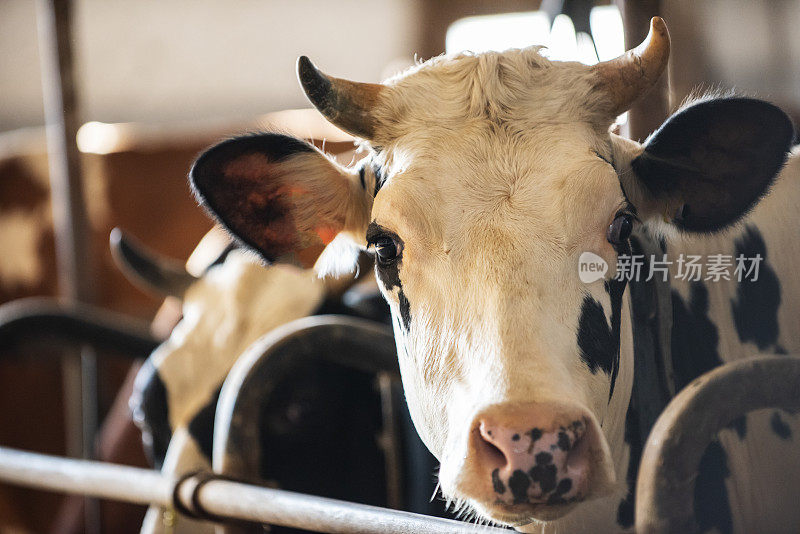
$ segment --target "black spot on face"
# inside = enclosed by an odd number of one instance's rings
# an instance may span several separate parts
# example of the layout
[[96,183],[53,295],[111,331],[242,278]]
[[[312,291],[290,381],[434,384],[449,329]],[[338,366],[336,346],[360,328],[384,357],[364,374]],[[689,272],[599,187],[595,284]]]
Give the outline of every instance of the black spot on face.
[[191,420],[188,427],[189,433],[195,440],[204,456],[210,460],[213,452],[213,437],[215,414],[221,387],[220,387],[209,400],[206,404]]
[[509,479],[508,485],[513,495],[515,504],[524,503],[528,501],[527,491],[530,486],[531,481],[527,474],[521,470],[515,470]]
[[496,468],[492,473],[492,480],[493,488],[496,493],[501,494],[505,493],[506,488],[499,476],[499,469]]
[[[550,463],[546,464],[542,463],[538,463],[537,465],[530,469],[529,473],[532,480],[539,483],[542,495],[548,494],[554,490],[556,486],[557,470],[556,466]],[[541,453],[550,456],[548,453]]]
[[755,281],[751,279],[744,279],[737,284],[737,295],[731,302],[732,314],[739,339],[743,342],[753,342],[761,351],[770,350],[775,352],[779,333],[777,313],[781,302],[781,292],[780,283],[775,272],[767,262],[767,249],[762,235],[754,225],[747,225],[741,236],[735,240],[735,257],[744,256],[746,266],[750,266],[751,259],[760,257],[758,277]]
[[538,428],[533,428],[529,433],[532,441],[534,442],[541,438],[542,436],[542,430]]
[[774,433],[780,438],[784,440],[787,440],[791,438],[792,434],[790,427],[787,424],[781,417],[779,412],[775,411],[770,419],[770,425]]
[[514,441],[518,441],[520,440],[520,436],[519,434],[515,434],[512,436],[512,440]]
[[543,496],[553,491],[556,487],[557,471],[556,466],[552,464],[553,457],[550,453],[544,452],[539,452],[535,457],[536,465],[529,470],[530,477],[534,482],[538,482]]
[[709,305],[708,290],[702,282],[692,282],[690,289],[690,298],[688,308],[677,292],[672,291],[673,313],[673,324],[671,340],[672,348],[672,356],[675,373],[675,382],[676,388],[681,389],[700,375],[716,367],[722,363],[717,351],[717,346],[719,337],[717,327],[708,317]]
[[409,332],[411,321],[410,304],[402,288],[398,292],[399,305],[400,311],[400,315],[403,326],[407,332],[408,330]]
[[[410,303],[404,292],[400,278],[399,272],[402,262],[402,256],[397,259],[387,264],[383,264],[376,260],[375,265],[375,269],[376,275],[387,291],[392,291],[397,289],[398,301],[401,323],[403,327],[407,332],[410,328],[411,320]],[[391,235],[394,240],[402,247],[402,240],[395,234],[373,222],[369,225],[366,236],[368,242],[372,242],[376,235]]]
[[166,387],[157,369],[148,358],[137,375],[131,401],[131,406],[134,419],[142,430],[143,440],[153,463],[157,468],[161,467],[170,441],[172,437],[172,430],[169,423],[169,408]]
[[590,296],[586,296],[583,302],[579,324],[578,335],[578,344],[581,351],[581,357],[590,369],[592,373],[596,373],[599,369],[610,375],[612,371],[614,349],[613,344],[613,337],[601,304]]
[[561,495],[568,493],[572,488],[572,482],[570,478],[565,478],[558,482],[555,492],[556,494]]
[[557,444],[559,448],[563,451],[569,451],[571,447],[570,439],[567,433],[561,430],[558,435],[558,440]]

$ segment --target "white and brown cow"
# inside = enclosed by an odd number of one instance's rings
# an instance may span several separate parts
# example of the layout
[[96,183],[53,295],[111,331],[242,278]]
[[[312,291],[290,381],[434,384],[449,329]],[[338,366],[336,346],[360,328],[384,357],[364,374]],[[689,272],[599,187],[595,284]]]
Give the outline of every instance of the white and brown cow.
[[[112,252],[119,267],[140,287],[180,299],[182,317],[167,339],[154,350],[137,375],[130,405],[154,464],[166,475],[177,476],[196,470],[220,469],[212,451],[225,448],[214,443],[218,401],[223,383],[235,362],[255,341],[285,323],[311,314],[340,313],[374,319],[385,319],[388,311],[371,276],[342,294],[354,280],[322,281],[311,270],[280,264],[265,270],[255,256],[232,245],[222,232],[211,233],[199,245],[189,262],[194,272],[205,271],[195,278],[178,262],[158,256],[116,230],[111,235]],[[299,356],[291,361],[272,365],[273,381],[280,386],[262,384],[268,393],[247,402],[258,404],[259,418],[243,421],[238,415],[231,424],[256,426],[258,438],[245,446],[256,448],[261,465],[251,479],[292,490],[377,505],[386,505],[385,478],[374,475],[384,469],[382,451],[375,445],[381,422],[373,375],[335,364],[311,363]],[[214,525],[182,517],[177,521],[163,521],[165,509],[153,506],[145,517],[141,532],[214,532]],[[357,418],[360,432],[342,434],[339,429]],[[322,465],[331,476],[323,481],[317,476]],[[223,237],[223,243],[215,243],[215,237]]]
[[[130,404],[135,422],[141,429],[153,462],[163,473],[176,476],[197,470],[211,470],[213,421],[218,397],[223,381],[240,354],[257,339],[283,323],[312,314],[324,302],[326,286],[309,271],[286,265],[263,270],[253,256],[241,250],[227,248],[200,278],[189,274],[181,264],[156,256],[116,229],[111,235],[111,244],[116,262],[134,282],[163,295],[176,297],[181,300],[182,317],[169,336],[147,359],[138,373]],[[162,509],[150,507],[141,532],[214,532],[213,525],[185,520],[168,528],[161,519]]]
[[[356,83],[324,75],[303,56],[298,63],[299,79],[312,103],[333,123],[364,140],[371,154],[355,167],[343,168],[303,141],[270,132],[231,139],[206,151],[189,174],[197,197],[222,224],[269,262],[287,261],[336,273],[352,268],[358,249],[373,248],[382,290],[391,307],[405,392],[417,432],[440,461],[441,493],[480,518],[514,526],[525,532],[604,532],[628,529],[632,523],[632,497],[637,449],[625,427],[634,383],[629,283],[615,279],[617,258],[630,253],[634,225],[667,239],[669,254],[760,254],[764,259],[759,282],[701,281],[674,285],[673,359],[680,386],[720,362],[763,352],[800,352],[800,287],[793,266],[800,260],[797,215],[800,204],[800,156],[787,156],[795,133],[786,114],[765,101],[732,97],[706,99],[683,108],[641,145],[608,132],[613,119],[656,82],[669,60],[669,36],[663,20],[654,18],[647,41],[619,58],[593,66],[546,60],[537,48],[437,57],[381,84]],[[697,485],[715,490],[699,495],[696,507],[702,527],[721,530],[776,532],[800,525],[800,507],[785,505],[798,481],[798,451],[791,440],[797,428],[793,416],[774,412],[748,415],[711,447]],[[611,265],[604,277],[586,285],[579,279],[578,260],[587,251]]]

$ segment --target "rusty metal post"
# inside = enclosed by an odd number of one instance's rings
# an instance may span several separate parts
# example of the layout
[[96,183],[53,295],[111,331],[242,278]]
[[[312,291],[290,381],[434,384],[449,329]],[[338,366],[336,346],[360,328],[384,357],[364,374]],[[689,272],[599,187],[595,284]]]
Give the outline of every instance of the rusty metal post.
[[[89,247],[89,226],[87,222],[79,155],[76,142],[79,119],[72,49],[72,0],[38,0],[37,5],[37,18],[47,139],[51,196],[60,296],[68,301],[92,302],[91,257]],[[97,397],[97,371],[95,354],[87,348],[78,352],[65,354],[62,367],[64,379],[65,413],[67,432],[67,450],[69,454],[89,458],[92,452],[98,414]],[[87,502],[87,511],[94,506]]]
[[[664,122],[669,112],[669,67],[651,90],[637,101],[628,112],[628,122],[622,133],[633,140],[643,140]],[[654,16],[660,15],[661,0],[616,0],[617,4],[621,13],[623,21],[625,48],[629,50],[639,45],[646,37],[650,26],[649,21]]]

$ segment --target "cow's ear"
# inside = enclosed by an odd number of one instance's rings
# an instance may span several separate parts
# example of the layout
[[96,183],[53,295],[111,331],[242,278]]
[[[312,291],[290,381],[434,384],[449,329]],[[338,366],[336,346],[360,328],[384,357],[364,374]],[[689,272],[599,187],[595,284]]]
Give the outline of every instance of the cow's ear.
[[355,244],[364,240],[372,199],[360,184],[358,176],[330,160],[310,144],[295,138],[273,133],[264,133],[229,139],[209,149],[198,158],[190,172],[191,186],[199,202],[226,228],[243,243],[257,252],[268,262],[287,262],[307,268],[313,267],[326,246],[338,237]]
[[671,116],[645,143],[644,148],[629,164],[633,174],[623,181],[629,195],[641,214],[662,217],[681,230],[691,232],[712,232],[733,224],[746,214],[767,191],[784,164],[795,135],[792,122],[784,112],[770,103],[750,98],[720,98],[698,102]]

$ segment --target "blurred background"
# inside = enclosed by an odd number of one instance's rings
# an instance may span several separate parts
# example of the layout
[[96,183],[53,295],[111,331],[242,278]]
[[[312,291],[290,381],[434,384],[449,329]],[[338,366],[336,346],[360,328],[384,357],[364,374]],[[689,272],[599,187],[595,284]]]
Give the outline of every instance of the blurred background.
[[[274,125],[303,137],[347,144],[348,137],[326,125],[314,112],[286,112],[309,107],[295,78],[295,58],[307,54],[324,72],[358,81],[377,82],[415,63],[446,51],[499,49],[545,43],[549,57],[590,62],[612,58],[645,36],[650,15],[660,14],[669,25],[673,46],[667,82],[629,118],[620,117],[622,131],[641,140],[695,88],[734,90],[775,102],[800,121],[800,0],[662,0],[581,2],[521,0],[298,0],[291,3],[273,0],[77,0],[72,3],[71,44],[75,92],[73,138],[66,140],[76,147],[82,196],[76,216],[85,220],[81,234],[72,236],[84,253],[73,261],[86,282],[68,291],[56,248],[63,207],[52,202],[45,130],[45,97],[49,79],[41,8],[34,0],[0,0],[0,303],[31,296],[70,297],[149,322],[163,302],[132,287],[113,265],[107,243],[110,230],[119,225],[158,252],[184,261],[212,225],[191,199],[184,176],[197,152],[225,135]],[[0,355],[0,444],[55,454],[86,455],[87,442],[69,421],[81,421],[69,393],[75,382],[58,357],[18,357]],[[81,531],[80,513],[66,511],[62,496],[0,486],[0,532]],[[124,414],[125,387],[130,388],[130,359],[109,357],[97,363],[97,422],[115,409]],[[137,437],[117,461],[147,465]],[[116,517],[135,527],[143,512],[137,507],[120,507]],[[352,158],[352,146],[337,147],[345,163]]]

